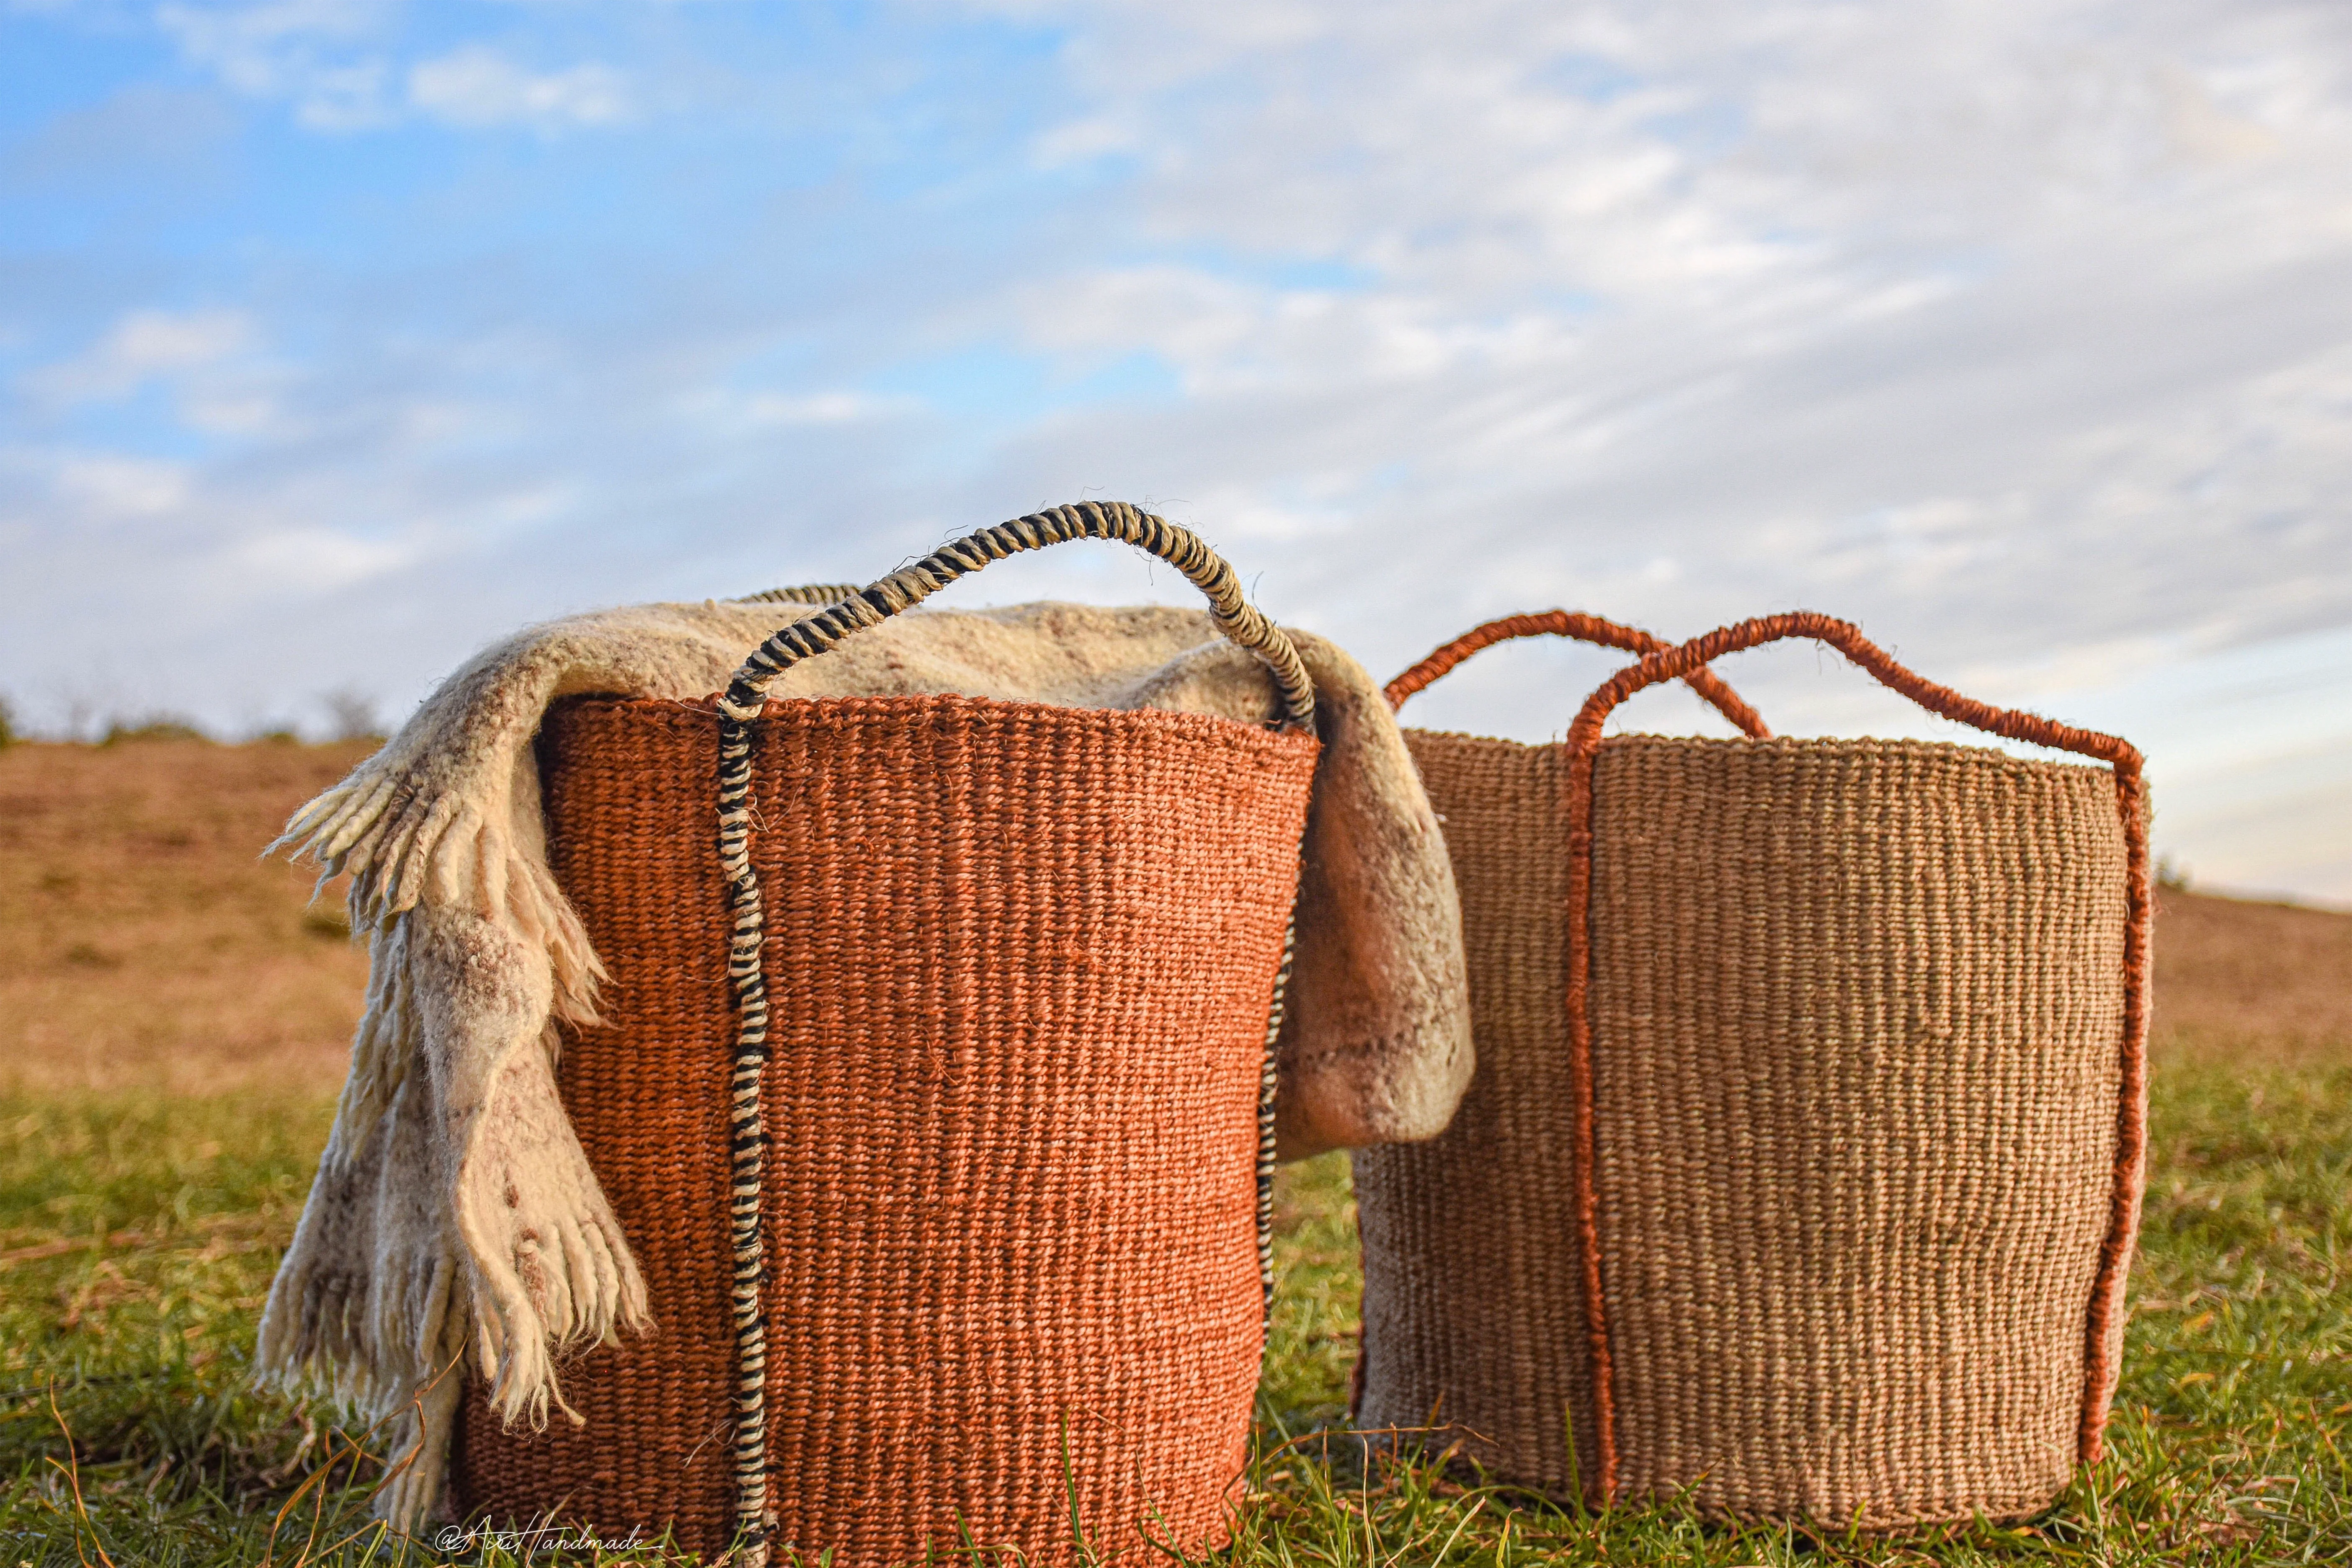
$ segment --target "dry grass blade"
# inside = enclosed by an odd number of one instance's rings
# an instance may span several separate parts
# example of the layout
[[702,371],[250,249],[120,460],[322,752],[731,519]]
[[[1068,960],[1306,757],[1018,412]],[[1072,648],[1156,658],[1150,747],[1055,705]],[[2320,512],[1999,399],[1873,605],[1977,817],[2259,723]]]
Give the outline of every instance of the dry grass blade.
[[76,1521],[75,1546],[81,1562],[87,1565],[89,1560],[82,1547],[81,1532],[87,1529],[104,1568],[115,1568],[112,1561],[97,1537],[96,1526],[90,1519],[80,1484],[79,1458],[72,1432],[57,1405],[53,1382],[46,1390],[49,1411],[65,1442],[67,1457],[62,1464],[52,1458],[48,1462],[65,1477],[72,1494]]

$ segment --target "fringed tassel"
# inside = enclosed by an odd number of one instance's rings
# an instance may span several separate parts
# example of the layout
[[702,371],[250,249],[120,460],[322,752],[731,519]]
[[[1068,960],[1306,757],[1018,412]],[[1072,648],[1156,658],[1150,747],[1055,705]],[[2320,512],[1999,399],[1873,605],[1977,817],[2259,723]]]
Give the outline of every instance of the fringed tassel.
[[378,933],[421,903],[470,910],[543,947],[554,970],[556,1019],[573,1026],[594,1023],[596,989],[607,976],[581,922],[544,863],[536,771],[526,747],[515,777],[499,780],[491,799],[467,800],[459,791],[432,791],[381,752],[298,811],[268,849],[319,867],[320,887],[340,874],[351,877],[348,901],[352,930]]
[[608,1341],[650,1324],[646,1288],[614,1215],[561,1107],[548,1050],[519,1048],[499,1068],[455,1185],[456,1229],[466,1244],[478,1364],[496,1370],[490,1399],[502,1418],[544,1426],[551,1403],[576,1423],[580,1418],[563,1400],[552,1364],[555,1355],[570,1346]]
[[[503,1418],[544,1424],[551,1404],[571,1415],[554,1373],[555,1355],[572,1343],[609,1340],[649,1322],[645,1281],[562,1110],[551,1073],[560,1037],[556,1025],[594,1023],[596,988],[605,974],[577,917],[544,864],[536,774],[526,761],[490,803],[430,798],[391,771],[371,777],[367,765],[297,814],[279,843],[317,862],[324,879],[348,873],[353,926],[367,932],[372,963],[367,1005],[318,1179],[268,1300],[257,1350],[262,1375],[284,1387],[322,1387],[370,1422],[397,1421],[404,1457],[379,1500],[380,1515],[405,1529],[422,1523],[440,1491],[450,1431],[469,1363],[491,1379],[491,1401]],[[542,977],[527,996],[473,994],[482,954],[495,952],[490,973]]]
[[465,1356],[467,1334],[463,1312],[445,1311],[435,1320],[433,1338],[419,1345],[420,1363],[433,1371],[410,1392],[394,1425],[386,1475],[373,1501],[375,1515],[402,1533],[417,1534],[443,1508],[449,1456],[467,1370]]

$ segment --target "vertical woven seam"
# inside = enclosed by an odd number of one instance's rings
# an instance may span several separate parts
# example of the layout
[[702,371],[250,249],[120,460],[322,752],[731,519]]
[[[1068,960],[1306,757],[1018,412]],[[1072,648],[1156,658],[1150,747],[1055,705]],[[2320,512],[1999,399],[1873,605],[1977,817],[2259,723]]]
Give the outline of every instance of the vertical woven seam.
[[1286,926],[1269,1011],[1257,1105],[1258,1139],[1255,1162],[1255,1217],[1264,1311],[1270,1323],[1275,1287],[1273,1237],[1274,1192],[1277,1146],[1276,1111],[1279,1076],[1276,1048],[1285,1015],[1286,990],[1293,968],[1296,932],[1296,903]]
[[[1643,630],[1580,613],[1554,610],[1543,613],[1508,616],[1483,624],[1438,648],[1391,681],[1382,691],[1391,710],[1475,653],[1503,641],[1538,636],[1558,636],[1647,656],[1674,646]],[[1757,711],[1709,668],[1700,668],[1685,676],[1686,685],[1742,732],[1755,739],[1770,739],[1770,731]]]
[[2145,1092],[2151,910],[2142,753],[2119,737],[2069,726],[2021,710],[1995,708],[1919,677],[1867,640],[1853,624],[1812,612],[1795,612],[1745,621],[1648,655],[1591,693],[1567,733],[1570,870],[1567,916],[1569,1030],[1574,1137],[1580,1167],[1573,1192],[1579,1238],[1584,1247],[1596,1422],[1600,1431],[1597,1488],[1604,1503],[1615,1497],[1615,1453],[1606,1310],[1599,1295],[1597,1196],[1592,1184],[1592,1068],[1589,1002],[1593,761],[1608,713],[1634,693],[1662,680],[1683,678],[1728,653],[1776,640],[1803,637],[1823,641],[1892,689],[1944,717],[2014,740],[2090,756],[2112,765],[2126,851],[2126,911],[2123,962],[2124,1009],[2110,1217],[2087,1310],[2077,1456],[2082,1464],[2097,1462],[2116,1376],[2106,1355],[2131,1257],[2144,1173],[2146,1134]]
[[2149,973],[2153,906],[2145,781],[2137,754],[2115,763],[2118,800],[2126,836],[2127,898],[2125,945],[2124,1024],[2116,1158],[2108,1233],[2104,1240],[2085,1331],[2085,1376],[2077,1451],[2083,1463],[2096,1463],[2103,1452],[2104,1426],[2120,1370],[2108,1354],[2109,1341],[2116,1329],[2138,1223],[2146,1160],[2146,1048],[2150,1019]]
[[736,1352],[732,1466],[736,1486],[735,1516],[745,1542],[745,1568],[764,1568],[768,1523],[765,1396],[766,1347],[761,1289],[765,1264],[762,1216],[767,1133],[762,1105],[769,1006],[761,967],[764,920],[760,881],[750,858],[751,727],[722,711],[719,716],[719,842],[721,870],[729,887],[732,924],[726,972],[740,1014],[730,1088],[730,1239],[732,1262],[730,1299]]
[[1593,1069],[1589,1007],[1591,961],[1588,926],[1592,869],[1592,747],[1578,747],[1569,752],[1566,810],[1570,834],[1566,930],[1568,980],[1564,1001],[1569,1025],[1569,1066],[1573,1164],[1570,1190],[1582,1289],[1595,1447],[1588,1500],[1607,1508],[1616,1499],[1618,1462],[1612,1352],[1602,1284],[1595,1167],[1597,1161]]

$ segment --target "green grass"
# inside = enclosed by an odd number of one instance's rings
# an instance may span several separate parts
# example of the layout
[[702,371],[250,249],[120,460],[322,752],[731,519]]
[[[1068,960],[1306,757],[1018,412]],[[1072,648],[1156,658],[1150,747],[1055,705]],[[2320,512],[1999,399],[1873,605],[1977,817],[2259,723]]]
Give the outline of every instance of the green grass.
[[[1283,1284],[1259,1405],[1263,1450],[1229,1560],[1238,1568],[1780,1563],[2352,1563],[2352,1068],[2252,1074],[2178,1066],[2158,1076],[2153,1164],[2125,1377],[2105,1458],[2046,1517],[2017,1529],[1983,1526],[1872,1540],[1785,1530],[1714,1530],[1669,1509],[1567,1513],[1439,1469],[1364,1458],[1341,1432],[1357,1316],[1352,1219],[1344,1161],[1329,1157],[1286,1172],[1281,1204]],[[232,1565],[441,1561],[372,1529],[365,1517],[365,1435],[339,1430],[330,1409],[252,1392],[246,1362],[259,1301],[300,1201],[327,1117],[320,1105],[120,1099],[0,1103],[0,1565]],[[494,1564],[521,1560],[493,1546],[466,1560]]]

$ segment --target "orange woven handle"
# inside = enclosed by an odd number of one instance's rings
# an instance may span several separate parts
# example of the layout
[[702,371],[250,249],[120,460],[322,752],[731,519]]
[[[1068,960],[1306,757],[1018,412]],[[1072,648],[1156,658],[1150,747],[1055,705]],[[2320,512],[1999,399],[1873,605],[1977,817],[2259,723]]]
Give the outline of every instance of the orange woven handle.
[[[1392,710],[1474,654],[1497,643],[1524,637],[1557,636],[1646,655],[1673,646],[1645,631],[1587,615],[1555,610],[1538,614],[1516,616],[1487,622],[1440,647],[1387,684],[1383,693]],[[1685,677],[1687,685],[1742,732],[1753,738],[1769,738],[1770,732],[1759,714],[1713,672],[1702,668]]]
[[2077,1456],[2086,1464],[2100,1458],[2105,1412],[2115,1389],[2104,1350],[2121,1297],[2126,1261],[2137,1223],[2145,1151],[2145,1088],[2151,898],[2141,752],[2122,739],[1983,703],[1916,676],[1872,643],[1853,624],[1809,611],[1748,620],[1652,654],[1606,682],[1589,698],[1567,733],[1570,858],[1568,919],[1570,1058],[1577,1173],[1573,1193],[1583,1270],[1598,1441],[1597,1480],[1601,1500],[1613,1500],[1616,1485],[1611,1356],[1600,1273],[1594,1162],[1592,1046],[1589,1014],[1593,765],[1607,715],[1626,699],[1655,682],[1685,677],[1729,653],[1790,637],[1811,637],[1830,645],[1884,684],[1942,716],[2014,740],[2091,756],[2113,766],[2126,849],[2124,1024],[2116,1143],[2109,1223],[2088,1312]]

